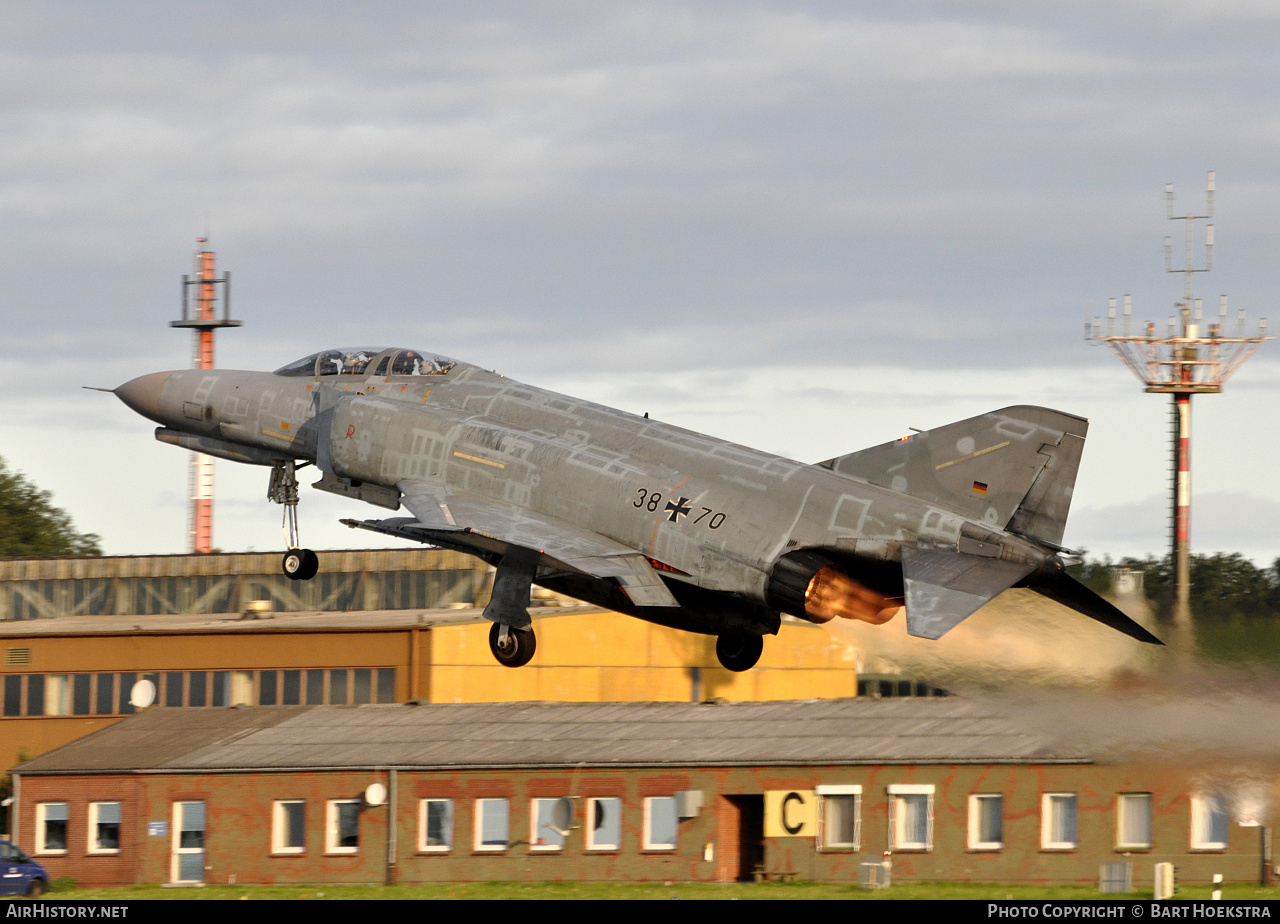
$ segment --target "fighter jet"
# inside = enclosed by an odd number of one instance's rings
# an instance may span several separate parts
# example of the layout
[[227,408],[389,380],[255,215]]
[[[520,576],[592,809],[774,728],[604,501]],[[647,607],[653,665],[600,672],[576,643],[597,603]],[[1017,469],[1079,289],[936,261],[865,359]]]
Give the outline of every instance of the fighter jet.
[[486,616],[497,662],[514,668],[529,663],[537,645],[527,607],[532,584],[662,625],[717,637],[717,658],[730,671],[750,670],[785,614],[819,624],[840,618],[883,624],[905,608],[907,631],[936,640],[1007,588],[1025,587],[1145,643],[1158,639],[1065,572],[1071,553],[1060,544],[1088,426],[1083,418],[1041,407],[1013,406],[814,464],[806,464],[517,382],[474,365],[414,349],[325,349],[271,372],[190,370],[146,374],[113,390],[128,407],[160,424],[155,438],[191,451],[271,469],[268,498],[284,506],[289,538],[281,567],[292,579],[309,580],[317,571],[317,555],[301,546],[297,531],[298,469],[313,465],[320,475],[313,487],[395,511],[406,507],[408,516],[342,520],[346,525],[476,555],[497,569]]

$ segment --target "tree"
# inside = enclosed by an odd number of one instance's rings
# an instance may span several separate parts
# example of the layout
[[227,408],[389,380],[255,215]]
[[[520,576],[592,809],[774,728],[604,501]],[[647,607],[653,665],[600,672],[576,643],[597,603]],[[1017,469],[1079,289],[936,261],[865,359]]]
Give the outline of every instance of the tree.
[[100,536],[75,532],[70,515],[53,505],[51,494],[36,487],[20,473],[11,471],[0,457],[0,558],[101,555]]

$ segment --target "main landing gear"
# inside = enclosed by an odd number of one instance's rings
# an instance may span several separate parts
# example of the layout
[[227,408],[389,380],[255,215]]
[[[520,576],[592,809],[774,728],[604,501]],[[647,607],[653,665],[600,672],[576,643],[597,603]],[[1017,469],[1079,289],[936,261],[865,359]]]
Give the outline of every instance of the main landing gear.
[[762,653],[764,639],[759,635],[740,632],[731,632],[718,636],[716,646],[716,654],[722,666],[731,671],[742,672],[751,669],[758,661]]
[[494,622],[489,633],[489,643],[495,659],[505,667],[522,667],[531,660],[536,650],[536,637],[532,628],[516,629],[504,623]]
[[287,550],[282,560],[282,571],[290,580],[309,580],[317,574],[319,565],[318,557],[314,551],[300,548],[299,532],[297,519],[298,489],[294,460],[273,462],[267,499],[284,506],[283,525],[287,540]]
[[489,635],[490,648],[496,660],[505,667],[521,667],[531,660],[536,650],[536,640],[528,610],[531,585],[537,569],[537,555],[522,549],[511,549],[497,565],[492,595],[483,615],[493,622]]

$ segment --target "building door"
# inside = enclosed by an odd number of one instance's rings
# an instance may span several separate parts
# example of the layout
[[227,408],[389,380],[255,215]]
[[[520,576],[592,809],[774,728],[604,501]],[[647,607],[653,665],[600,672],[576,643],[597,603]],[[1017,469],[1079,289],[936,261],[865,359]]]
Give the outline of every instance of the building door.
[[736,812],[737,822],[731,836],[736,838],[737,858],[736,869],[728,871],[739,881],[752,881],[758,873],[763,873],[764,854],[763,849],[764,795],[729,795],[724,797]]
[[171,881],[185,883],[203,882],[204,867],[205,803],[201,801],[185,801],[173,803]]

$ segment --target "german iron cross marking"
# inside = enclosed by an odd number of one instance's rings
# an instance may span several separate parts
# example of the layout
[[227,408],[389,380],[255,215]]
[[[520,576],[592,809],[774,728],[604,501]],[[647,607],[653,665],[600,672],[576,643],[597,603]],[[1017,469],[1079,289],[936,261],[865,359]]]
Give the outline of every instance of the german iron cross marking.
[[665,510],[668,514],[668,518],[669,522],[678,523],[681,517],[687,516],[691,512],[691,508],[688,503],[688,498],[682,496],[678,501],[667,503]]

